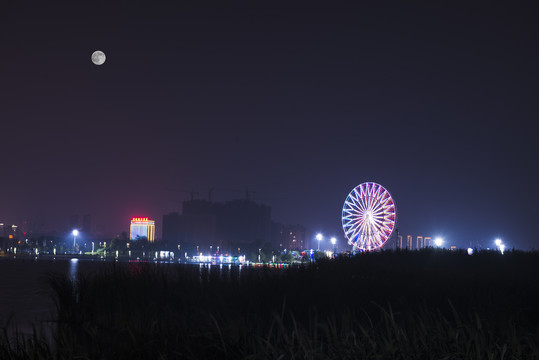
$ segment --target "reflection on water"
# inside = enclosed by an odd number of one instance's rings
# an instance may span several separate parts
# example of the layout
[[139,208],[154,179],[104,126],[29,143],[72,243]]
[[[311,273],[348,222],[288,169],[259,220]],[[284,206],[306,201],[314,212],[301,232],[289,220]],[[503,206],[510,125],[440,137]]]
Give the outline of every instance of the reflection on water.
[[75,283],[77,279],[77,276],[79,259],[75,258],[74,258],[70,260],[69,271],[69,276],[71,281]]

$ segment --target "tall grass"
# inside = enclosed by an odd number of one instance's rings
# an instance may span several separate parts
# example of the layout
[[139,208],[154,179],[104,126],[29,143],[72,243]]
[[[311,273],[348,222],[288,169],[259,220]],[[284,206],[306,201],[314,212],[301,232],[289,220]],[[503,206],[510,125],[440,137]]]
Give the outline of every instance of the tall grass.
[[353,258],[340,258],[334,261],[321,261],[310,266],[282,270],[268,269],[208,268],[193,266],[161,266],[153,264],[107,264],[96,275],[79,277],[75,283],[64,277],[51,277],[49,281],[55,294],[57,326],[51,347],[36,330],[34,337],[9,339],[6,332],[0,337],[0,355],[30,355],[36,358],[67,358],[104,359],[115,358],[258,359],[539,359],[539,313],[535,304],[539,303],[539,255],[531,253],[509,252],[502,256],[494,253],[480,253],[471,257],[463,253],[423,251],[419,252],[389,252],[366,254]]

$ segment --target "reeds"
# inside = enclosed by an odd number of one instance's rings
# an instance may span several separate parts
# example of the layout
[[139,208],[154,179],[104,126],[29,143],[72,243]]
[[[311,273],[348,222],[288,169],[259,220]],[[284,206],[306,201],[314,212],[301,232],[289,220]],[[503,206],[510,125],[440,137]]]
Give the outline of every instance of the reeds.
[[0,339],[0,356],[44,358],[124,359],[169,358],[198,359],[539,359],[539,312],[535,306],[539,301],[539,255],[530,253],[508,252],[502,256],[495,253],[480,253],[471,257],[463,253],[423,251],[419,252],[385,252],[319,262],[310,266],[280,270],[239,268],[158,265],[154,264],[104,264],[101,271],[91,276],[82,276],[74,283],[63,277],[49,277],[55,296],[57,324],[51,347],[37,330],[30,339],[21,336],[9,339],[5,330]]

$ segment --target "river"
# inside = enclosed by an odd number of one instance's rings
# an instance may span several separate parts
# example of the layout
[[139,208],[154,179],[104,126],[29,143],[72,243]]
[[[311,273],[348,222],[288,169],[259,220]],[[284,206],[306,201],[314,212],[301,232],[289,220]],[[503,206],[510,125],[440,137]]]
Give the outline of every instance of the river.
[[[0,256],[0,329],[7,325],[10,331],[16,330],[24,334],[32,334],[34,324],[37,328],[42,325],[50,326],[50,320],[54,318],[55,307],[53,294],[47,279],[53,275],[67,276],[74,280],[80,274],[87,275],[100,270],[104,265],[116,261],[112,259],[106,261],[96,258],[73,258],[69,255],[53,256],[46,255],[37,257],[29,256]],[[190,266],[211,266],[211,264],[191,264]],[[225,265],[216,265],[220,268],[226,267],[230,268],[231,264]],[[240,272],[243,266],[239,265]]]
[[49,276],[54,275],[68,276],[73,279],[80,273],[87,273],[97,270],[105,262],[99,261],[79,261],[78,259],[47,257],[36,258],[32,257],[18,258],[4,256],[0,258],[0,328],[7,326],[9,330],[17,330],[25,334],[31,334],[33,325],[39,326],[50,321],[55,310],[53,294],[47,280]]

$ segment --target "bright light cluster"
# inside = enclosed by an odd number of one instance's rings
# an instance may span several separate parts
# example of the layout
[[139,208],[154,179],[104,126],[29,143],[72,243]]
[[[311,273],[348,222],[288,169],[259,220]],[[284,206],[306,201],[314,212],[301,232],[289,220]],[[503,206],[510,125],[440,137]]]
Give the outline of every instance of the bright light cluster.
[[359,185],[350,192],[344,204],[342,212],[342,223],[344,232],[350,245],[353,245],[353,250],[369,251],[381,248],[390,237],[395,227],[396,213],[396,209],[394,201],[388,191],[382,186],[376,183],[371,182],[367,182]]

